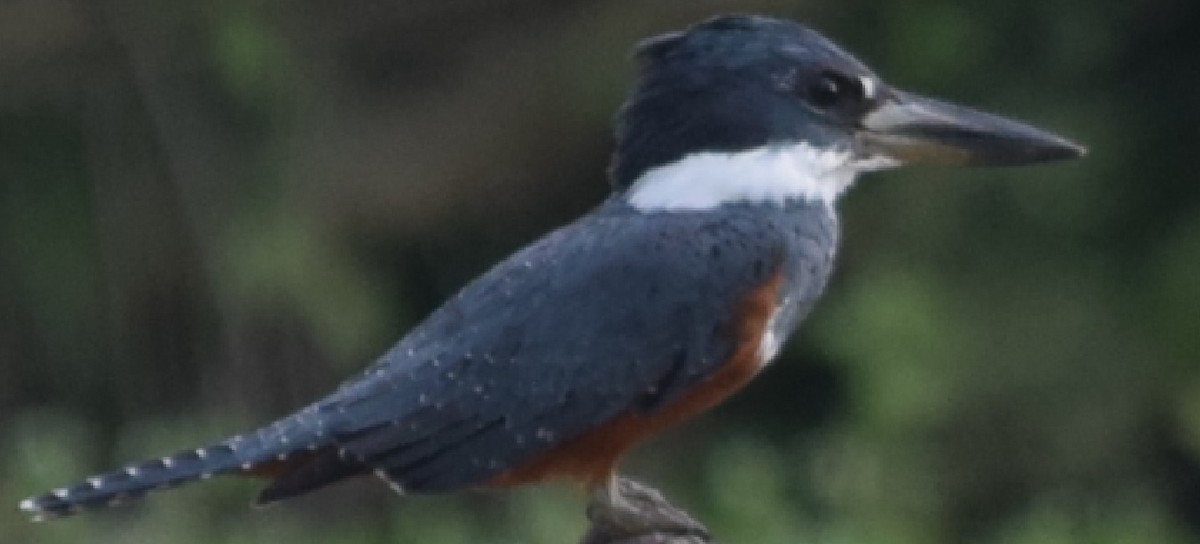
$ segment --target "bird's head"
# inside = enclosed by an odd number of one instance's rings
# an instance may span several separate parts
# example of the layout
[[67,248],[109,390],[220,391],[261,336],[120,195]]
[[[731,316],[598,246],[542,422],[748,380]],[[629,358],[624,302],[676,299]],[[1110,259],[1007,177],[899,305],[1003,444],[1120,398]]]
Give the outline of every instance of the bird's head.
[[1062,137],[1010,120],[891,88],[868,67],[813,30],[793,22],[753,16],[726,16],[705,21],[685,30],[652,38],[637,47],[640,75],[617,119],[617,148],[611,169],[613,187],[635,206],[644,209],[708,209],[728,203],[770,203],[796,199],[833,201],[860,172],[916,163],[979,165],[1014,165],[1078,157],[1085,150]]

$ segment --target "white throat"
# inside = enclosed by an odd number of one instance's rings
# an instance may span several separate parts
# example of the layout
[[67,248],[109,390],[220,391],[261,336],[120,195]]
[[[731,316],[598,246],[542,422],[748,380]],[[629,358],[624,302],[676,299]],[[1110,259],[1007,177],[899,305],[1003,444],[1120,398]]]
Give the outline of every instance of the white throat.
[[804,142],[783,146],[776,146],[737,152],[704,152],[689,154],[677,161],[648,170],[631,185],[627,195],[628,202],[640,211],[680,211],[713,209],[726,204],[749,203],[782,203],[799,200],[832,204],[853,182],[858,173],[897,166],[898,162],[886,157],[855,159],[849,150],[820,150]]

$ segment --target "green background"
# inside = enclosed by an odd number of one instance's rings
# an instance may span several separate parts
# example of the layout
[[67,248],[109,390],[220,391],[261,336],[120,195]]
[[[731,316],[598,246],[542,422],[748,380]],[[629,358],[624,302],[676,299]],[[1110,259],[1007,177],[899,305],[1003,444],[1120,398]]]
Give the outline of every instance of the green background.
[[847,46],[897,86],[1032,121],[1089,145],[1084,161],[1006,170],[918,169],[867,175],[843,202],[844,246],[839,269],[822,303],[768,372],[720,410],[637,450],[624,466],[695,512],[727,543],[1200,543],[1200,99],[1200,3],[1192,1],[1011,0],[1004,2],[465,0],[285,1],[11,0],[0,3],[0,539],[5,542],[240,543],[571,543],[584,530],[583,499],[569,487],[548,486],[503,493],[399,499],[373,480],[353,481],[258,512],[246,506],[260,482],[227,478],[160,495],[142,503],[43,525],[27,523],[14,506],[23,497],[126,462],[190,447],[269,421],[329,390],[372,359],[458,287],[513,250],[603,199],[612,115],[633,73],[627,52],[637,39],[722,12],[757,12],[802,19]]

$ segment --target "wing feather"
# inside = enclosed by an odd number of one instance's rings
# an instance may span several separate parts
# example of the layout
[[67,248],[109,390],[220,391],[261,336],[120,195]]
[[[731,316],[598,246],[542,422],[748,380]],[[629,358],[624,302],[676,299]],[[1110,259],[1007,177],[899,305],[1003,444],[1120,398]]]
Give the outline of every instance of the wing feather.
[[631,216],[593,215],[553,233],[498,265],[440,308],[358,379],[344,385],[317,408],[335,416],[334,434],[347,456],[386,474],[409,491],[443,491],[481,484],[489,478],[630,409],[653,411],[714,371],[735,349],[731,335],[735,309],[744,295],[769,277],[780,259],[780,240],[751,222],[729,223],[700,214],[680,214],[673,220],[644,221]]

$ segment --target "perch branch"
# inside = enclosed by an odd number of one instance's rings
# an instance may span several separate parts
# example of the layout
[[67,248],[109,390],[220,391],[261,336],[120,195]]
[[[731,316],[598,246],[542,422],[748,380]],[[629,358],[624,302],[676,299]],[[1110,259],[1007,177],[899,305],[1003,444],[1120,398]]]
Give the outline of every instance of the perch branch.
[[589,529],[580,544],[715,544],[706,527],[685,511],[668,502],[662,493],[653,488],[626,478],[619,478],[613,489],[594,497],[588,508],[587,515],[590,522]]

